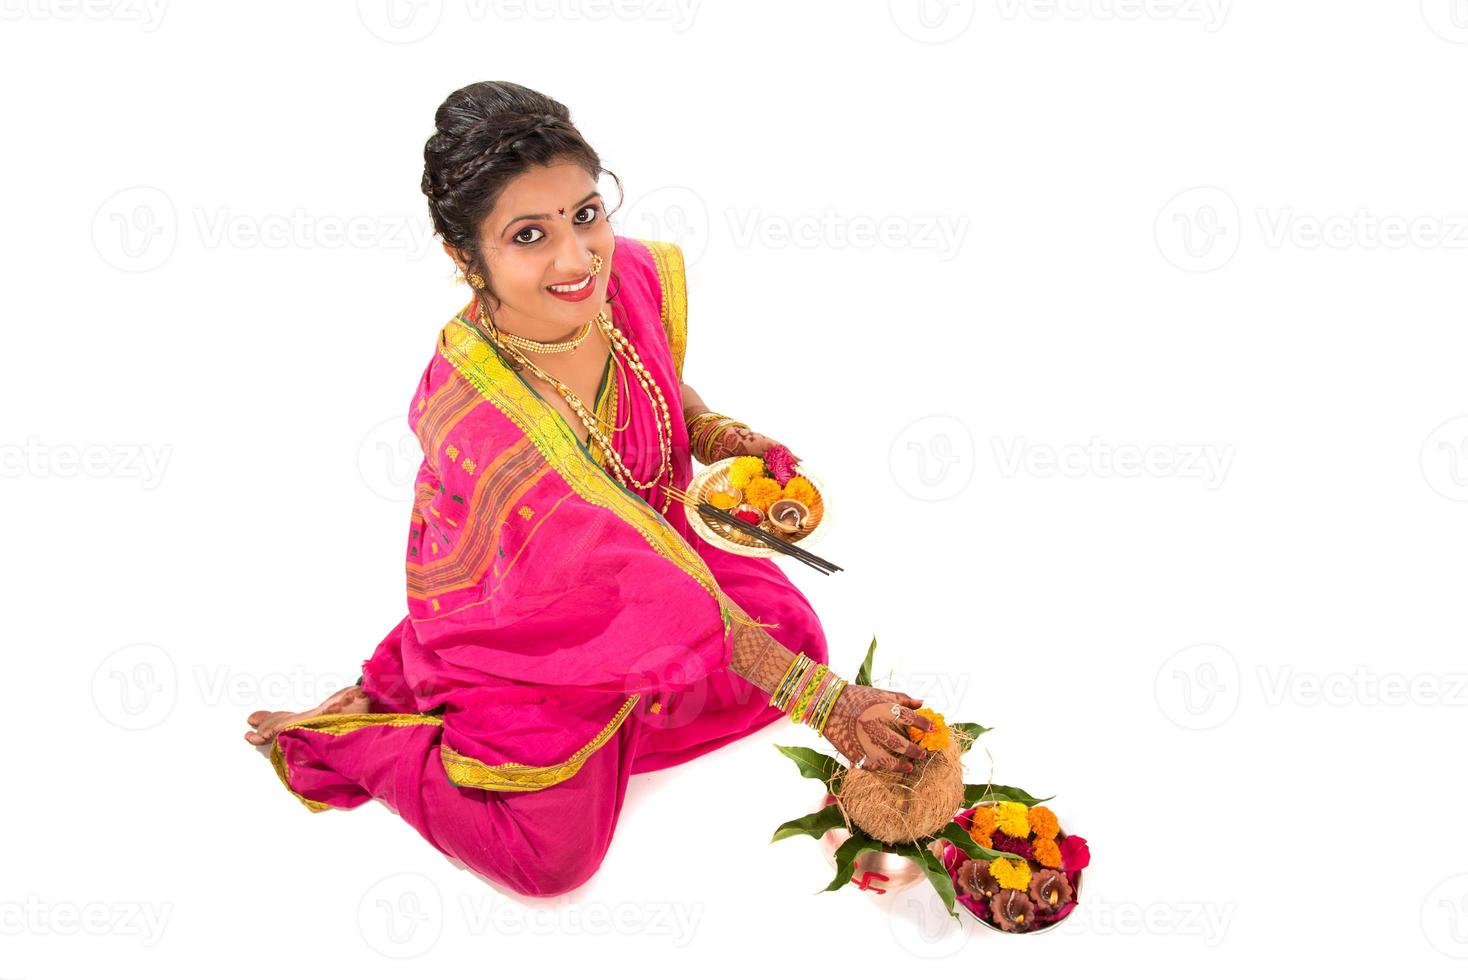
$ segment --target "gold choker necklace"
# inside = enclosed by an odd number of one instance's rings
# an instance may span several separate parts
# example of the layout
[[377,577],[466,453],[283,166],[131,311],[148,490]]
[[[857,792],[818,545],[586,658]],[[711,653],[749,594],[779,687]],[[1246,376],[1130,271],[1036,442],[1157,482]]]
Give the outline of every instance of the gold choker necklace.
[[584,323],[575,337],[568,341],[550,343],[542,342],[512,334],[495,328],[495,334],[508,344],[524,350],[541,353],[556,353],[575,350],[589,335],[592,326],[595,320]]

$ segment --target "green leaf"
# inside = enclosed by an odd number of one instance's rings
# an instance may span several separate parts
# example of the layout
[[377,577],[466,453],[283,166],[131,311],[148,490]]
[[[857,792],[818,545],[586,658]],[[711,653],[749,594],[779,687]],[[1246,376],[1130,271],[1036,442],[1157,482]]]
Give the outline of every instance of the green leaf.
[[980,846],[956,821],[944,826],[935,836],[948,841],[956,846],[972,859],[979,860],[992,860],[999,857],[1003,857],[1021,861],[1025,860],[1022,856],[1009,852],[998,851]]
[[953,881],[941,859],[925,848],[918,848],[917,860],[929,881],[942,900],[948,912],[952,917],[961,921],[961,918],[955,910],[956,894]]
[[856,675],[854,683],[859,686],[871,686],[871,678],[872,658],[878,642],[874,634],[866,656]]
[[834,758],[806,747],[775,745],[777,749],[796,763],[802,776],[820,780],[834,791],[836,785],[831,782],[845,770]]
[[947,724],[951,731],[955,730],[963,733],[960,743],[961,751],[967,751],[982,734],[994,729],[974,723],[951,723]]
[[964,807],[971,807],[980,802],[1016,802],[1031,806],[1053,799],[1053,795],[1038,799],[1020,788],[993,784],[964,784]]
[[770,843],[790,837],[804,835],[819,839],[827,832],[838,827],[845,827],[845,820],[838,804],[833,803],[828,806],[805,816],[783,823],[774,833]]
[[883,850],[886,845],[868,836],[858,828],[853,828],[853,835],[835,852],[836,875],[823,891],[834,891],[850,882],[854,869],[854,861],[860,853],[870,850]]

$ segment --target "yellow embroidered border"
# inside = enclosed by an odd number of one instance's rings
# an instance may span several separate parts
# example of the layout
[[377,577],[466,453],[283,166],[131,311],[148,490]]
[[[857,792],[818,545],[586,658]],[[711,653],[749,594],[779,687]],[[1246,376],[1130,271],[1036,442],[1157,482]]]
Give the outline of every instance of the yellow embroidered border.
[[[351,713],[334,715],[324,715],[283,726],[281,732],[296,729],[309,729],[335,736],[346,734],[368,726],[383,725],[394,727],[421,725],[442,725],[442,718],[436,715],[389,713]],[[314,813],[333,808],[330,804],[310,799],[296,792],[290,785],[288,767],[278,740],[273,743],[270,755],[272,765],[287,790]]]
[[562,763],[536,767],[518,763],[487,764],[453,750],[445,743],[440,746],[441,761],[450,781],[457,785],[491,791],[534,791],[556,784],[575,775],[589,756],[603,745],[621,726],[641,696],[634,693],[622,706],[617,713],[593,739]]
[[681,383],[687,338],[687,310],[686,271],[681,248],[675,243],[637,239],[652,253],[661,288],[662,300],[661,318],[664,330],[668,337],[677,376]]
[[511,421],[520,428],[576,493],[589,503],[608,508],[639,532],[654,550],[685,571],[717,600],[720,594],[718,585],[703,559],[691,546],[651,505],[616,482],[608,472],[596,464],[563,417],[502,360],[496,351],[464,322],[467,306],[460,316],[448,322],[440,335],[440,350],[444,357]]

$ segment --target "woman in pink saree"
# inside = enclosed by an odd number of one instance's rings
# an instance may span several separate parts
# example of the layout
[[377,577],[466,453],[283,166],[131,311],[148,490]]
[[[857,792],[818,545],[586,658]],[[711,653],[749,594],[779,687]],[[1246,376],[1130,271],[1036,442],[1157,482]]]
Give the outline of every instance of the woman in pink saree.
[[[676,766],[757,731],[783,715],[812,725],[847,757],[870,768],[903,769],[924,755],[906,729],[929,727],[907,695],[841,682],[828,668],[827,640],[815,611],[773,561],[723,552],[696,535],[666,487],[686,488],[694,473],[689,424],[714,416],[681,377],[688,333],[683,261],[677,245],[615,235],[595,186],[603,169],[560,103],[510,82],[485,82],[460,89],[441,106],[425,155],[424,187],[437,230],[475,295],[439,332],[407,414],[423,450],[405,548],[407,611],[363,665],[361,681],[310,712],[254,712],[246,740],[266,747],[282,784],[310,810],[349,809],[380,799],[437,848],[498,885],[526,895],[557,896],[586,882],[602,863],[617,823],[630,774]],[[774,441],[731,422],[703,461],[767,451]]]

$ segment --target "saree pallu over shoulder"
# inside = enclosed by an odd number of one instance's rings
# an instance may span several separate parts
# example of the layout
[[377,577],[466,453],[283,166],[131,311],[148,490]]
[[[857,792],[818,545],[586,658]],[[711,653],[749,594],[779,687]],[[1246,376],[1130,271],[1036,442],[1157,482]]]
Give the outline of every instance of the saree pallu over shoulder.
[[[355,733],[373,725],[442,725],[441,762],[452,783],[499,792],[537,790],[571,777],[632,715],[657,728],[660,701],[729,666],[732,617],[729,601],[693,543],[652,505],[601,467],[566,422],[469,324],[470,304],[444,326],[408,416],[425,454],[415,485],[406,562],[407,616],[364,666],[364,688],[410,711],[310,719],[294,726],[332,735]],[[642,357],[666,379],[681,367],[686,341],[686,303],[682,254],[674,244],[618,238],[612,264],[624,286],[619,298]],[[282,780],[291,788],[287,759],[277,750],[272,756]],[[312,809],[328,806],[295,794]]]

